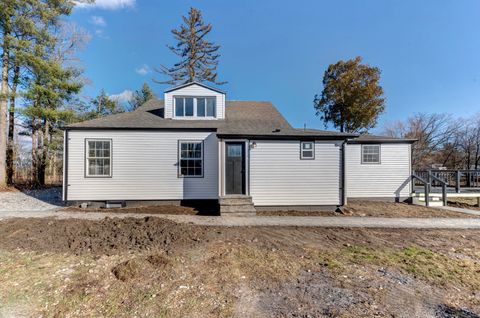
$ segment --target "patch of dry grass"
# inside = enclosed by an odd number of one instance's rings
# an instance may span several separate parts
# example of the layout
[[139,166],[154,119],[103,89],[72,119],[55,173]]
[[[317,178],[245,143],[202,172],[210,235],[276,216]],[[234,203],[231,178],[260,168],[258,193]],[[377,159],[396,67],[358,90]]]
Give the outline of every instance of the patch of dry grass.
[[352,245],[336,250],[321,251],[318,255],[319,263],[333,270],[341,270],[346,266],[353,264],[362,265],[371,265],[395,268],[435,284],[442,285],[461,285],[476,291],[480,288],[480,264],[474,260],[468,259],[456,259],[434,251],[416,246],[412,246],[400,249],[375,249],[359,245]]
[[[258,240],[247,239],[229,234],[195,245],[188,245],[171,253],[158,250],[127,252],[101,256],[13,251],[0,251],[0,316],[20,316],[73,317],[82,316],[105,317],[231,317],[260,316],[269,310],[260,306],[256,299],[263,289],[271,289],[275,295],[285,292],[284,288],[306,273],[310,273],[323,282],[322,272],[339,281],[348,294],[358,292],[363,281],[378,279],[378,269],[382,267],[389,268],[391,272],[400,272],[412,279],[420,279],[423,285],[443,291],[455,290],[463,303],[467,296],[476,298],[475,290],[480,290],[480,255],[474,245],[447,245],[441,242],[435,246],[420,247],[418,242],[410,241],[402,245],[386,244],[386,238],[378,237],[378,241],[367,244],[365,238],[352,236],[333,238],[325,245],[327,238],[317,239],[315,244],[306,244],[303,240],[294,241],[303,235],[311,239],[312,233],[288,233],[287,229],[280,237],[269,231],[268,235],[272,242],[260,236]],[[382,292],[371,289],[362,289],[369,297]],[[354,280],[361,274],[364,280],[349,283],[348,278]],[[411,286],[402,286],[408,292],[414,291]],[[398,236],[388,239],[397,243]],[[309,286],[310,281],[306,280],[302,286]],[[379,281],[377,285],[384,285],[386,281]],[[293,304],[295,310],[300,302]],[[369,236],[367,241],[375,239]]]

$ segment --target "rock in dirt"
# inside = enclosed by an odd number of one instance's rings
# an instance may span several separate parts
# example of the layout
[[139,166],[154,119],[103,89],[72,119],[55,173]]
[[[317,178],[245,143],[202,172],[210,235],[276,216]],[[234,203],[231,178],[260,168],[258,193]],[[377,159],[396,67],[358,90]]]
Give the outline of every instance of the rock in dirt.
[[341,214],[344,215],[352,215],[356,214],[357,211],[353,208],[352,207],[348,207],[344,206],[345,207],[341,207],[337,208],[336,212]]

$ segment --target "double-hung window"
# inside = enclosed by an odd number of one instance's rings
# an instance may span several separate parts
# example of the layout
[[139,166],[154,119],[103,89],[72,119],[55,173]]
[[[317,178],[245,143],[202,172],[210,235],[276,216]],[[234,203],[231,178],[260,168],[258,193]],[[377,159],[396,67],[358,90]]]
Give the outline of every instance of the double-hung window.
[[312,141],[306,141],[300,143],[300,159],[305,159],[303,160],[310,159],[314,159],[315,157],[315,143]]
[[216,117],[216,97],[175,97],[175,117]]
[[203,177],[203,141],[179,141],[179,177]]
[[86,177],[112,177],[112,141],[109,139],[86,139]]
[[380,162],[380,146],[381,145],[378,144],[374,145],[362,145],[362,164],[379,164]]

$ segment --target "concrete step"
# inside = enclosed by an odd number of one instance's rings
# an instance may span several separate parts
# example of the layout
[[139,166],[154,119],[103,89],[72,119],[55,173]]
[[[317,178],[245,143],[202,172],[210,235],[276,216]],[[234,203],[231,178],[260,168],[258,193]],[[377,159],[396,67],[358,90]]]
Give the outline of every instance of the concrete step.
[[[425,194],[423,193],[411,193],[412,197],[417,197],[422,198],[420,197],[425,197]],[[429,196],[432,197],[440,197],[441,199],[442,195],[441,193],[429,193]],[[448,197],[448,192],[447,195]]]
[[240,213],[246,213],[255,214],[256,210],[252,203],[248,205],[220,205],[220,212],[221,214]]
[[252,198],[249,196],[227,196],[219,198],[219,202],[220,206],[224,206],[243,205],[253,205]]
[[[431,207],[444,206],[442,200],[433,200],[433,198],[431,198],[429,202],[429,206]],[[417,205],[426,206],[426,203],[424,198],[413,198],[413,202],[412,203]]]
[[[430,202],[435,201],[442,201],[442,199],[438,197],[430,197]],[[425,202],[426,198],[424,197],[419,197],[421,198],[417,198],[417,200],[424,202]]]
[[220,211],[221,215],[238,216],[256,215],[256,210],[253,203],[251,196],[241,195],[227,195],[219,199]]
[[256,212],[231,212],[227,213],[222,213],[223,216],[243,217],[248,217],[255,216],[256,214]]
[[[444,206],[443,203],[444,202],[429,202],[429,207],[440,207]],[[426,203],[424,202],[417,202],[419,203],[414,203],[414,204],[422,206],[426,206]]]

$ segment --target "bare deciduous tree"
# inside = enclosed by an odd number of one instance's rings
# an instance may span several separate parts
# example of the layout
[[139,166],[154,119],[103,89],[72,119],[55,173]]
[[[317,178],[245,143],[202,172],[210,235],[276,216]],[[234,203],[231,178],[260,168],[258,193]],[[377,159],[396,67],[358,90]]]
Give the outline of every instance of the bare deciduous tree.
[[431,167],[435,162],[436,154],[441,150],[443,146],[454,141],[458,128],[452,116],[445,114],[434,114],[418,113],[406,120],[406,122],[397,122],[389,125],[385,130],[385,134],[392,137],[411,138],[419,140],[414,144],[412,156],[412,164],[415,169],[423,169]]

